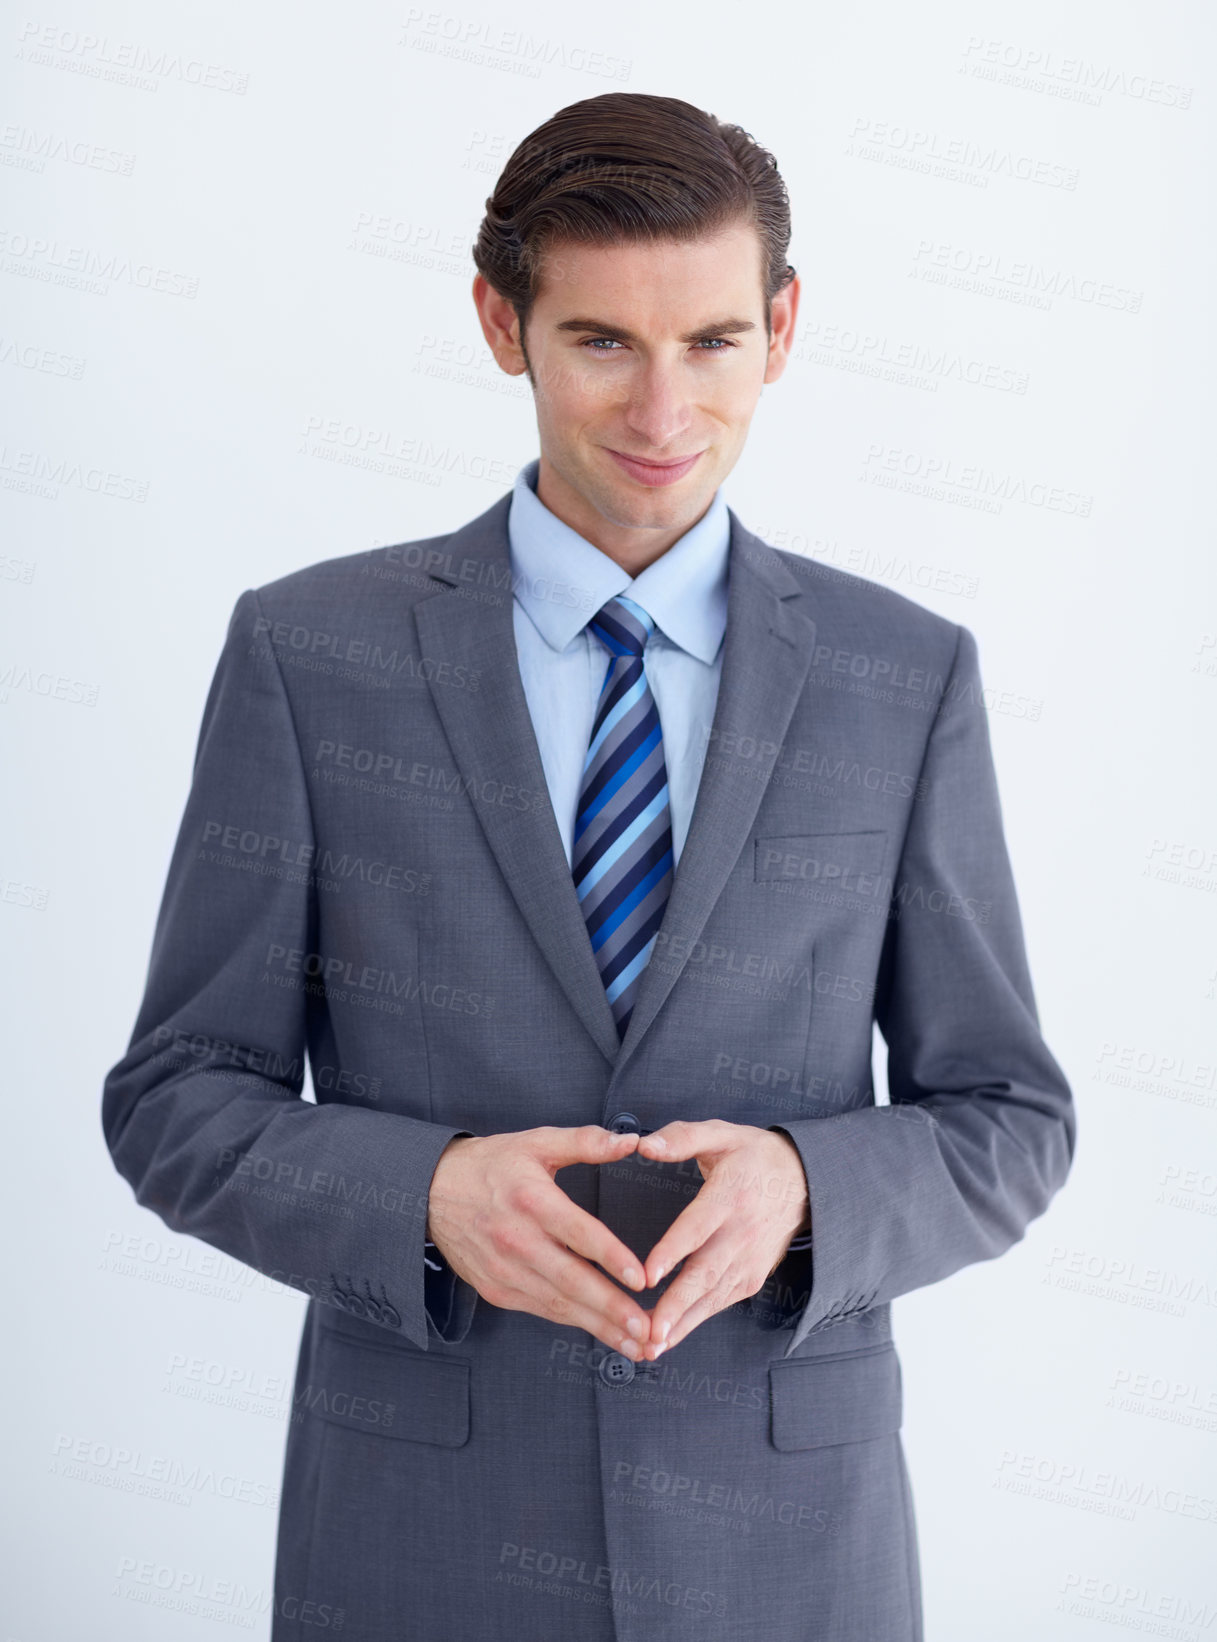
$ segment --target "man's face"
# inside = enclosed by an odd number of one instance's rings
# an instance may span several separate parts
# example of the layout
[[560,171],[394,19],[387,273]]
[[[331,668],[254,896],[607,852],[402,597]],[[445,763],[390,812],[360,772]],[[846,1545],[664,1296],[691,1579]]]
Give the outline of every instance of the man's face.
[[[764,328],[761,240],[753,226],[741,224],[690,244],[668,242],[608,248],[555,244],[546,258],[522,346],[503,328],[495,350],[504,369],[530,369],[542,450],[537,493],[549,507],[600,547],[641,564],[661,553],[705,512],[717,488],[739,458],[763,384],[782,374],[792,331],[798,291],[788,287],[773,300],[773,339]],[[499,319],[514,314],[500,298]]]

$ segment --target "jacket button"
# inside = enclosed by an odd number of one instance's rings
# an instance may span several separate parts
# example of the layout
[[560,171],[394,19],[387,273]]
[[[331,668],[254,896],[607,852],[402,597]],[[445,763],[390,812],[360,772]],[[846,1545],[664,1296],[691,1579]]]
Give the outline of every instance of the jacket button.
[[641,1126],[636,1116],[628,1112],[622,1112],[613,1116],[608,1122],[606,1126],[611,1132],[618,1134],[641,1134]]
[[609,1385],[622,1385],[630,1383],[635,1375],[635,1364],[622,1353],[614,1351],[606,1354],[599,1366],[599,1374],[603,1382]]
[[400,1314],[395,1307],[387,1303],[381,1303],[382,1320],[389,1328],[400,1329],[402,1325],[402,1320]]

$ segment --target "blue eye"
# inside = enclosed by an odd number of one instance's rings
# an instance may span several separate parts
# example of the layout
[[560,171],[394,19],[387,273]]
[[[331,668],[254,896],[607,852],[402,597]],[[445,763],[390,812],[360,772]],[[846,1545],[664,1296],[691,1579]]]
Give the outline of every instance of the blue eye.
[[[584,339],[580,344],[582,348],[592,351],[606,353],[617,350],[623,345],[619,339],[602,337]],[[733,348],[737,345],[726,338],[699,338],[697,345],[700,349],[706,343],[716,344],[711,347],[705,347],[702,351],[721,352]]]

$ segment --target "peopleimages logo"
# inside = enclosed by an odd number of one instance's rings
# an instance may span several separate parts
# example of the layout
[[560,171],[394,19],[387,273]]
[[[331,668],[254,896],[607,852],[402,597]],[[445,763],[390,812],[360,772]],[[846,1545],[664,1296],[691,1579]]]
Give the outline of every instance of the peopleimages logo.
[[399,652],[395,647],[386,652],[381,646],[361,637],[353,637],[282,621],[272,622],[263,616],[254,621],[253,638],[267,636],[272,647],[365,668],[369,671],[417,677],[477,690],[480,675],[477,670],[409,652]]
[[[218,842],[221,850],[237,855],[294,867],[310,867],[318,877],[339,880],[357,879],[375,886],[399,890],[406,893],[429,893],[432,874],[378,860],[369,860],[346,853],[336,854],[330,849],[282,838],[253,829],[209,819],[205,822],[202,836],[205,844]],[[225,857],[217,852],[207,852],[216,864],[227,864]]]
[[287,948],[279,943],[270,943],[265,961],[268,970],[286,971],[320,983],[328,995],[335,988],[412,1000],[417,997],[431,1006],[471,1014],[488,1014],[493,1008],[494,999],[469,989],[436,982],[372,965],[360,965],[342,956]]

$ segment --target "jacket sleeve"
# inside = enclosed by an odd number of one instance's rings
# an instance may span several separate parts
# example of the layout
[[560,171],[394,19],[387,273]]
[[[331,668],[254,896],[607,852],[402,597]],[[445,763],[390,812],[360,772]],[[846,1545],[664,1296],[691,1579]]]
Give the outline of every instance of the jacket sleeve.
[[1069,1173],[1077,1125],[1070,1087],[1041,1037],[1002,822],[974,636],[961,626],[950,677],[931,731],[892,894],[876,989],[875,1016],[888,1047],[889,1104],[772,1126],[793,1140],[805,1169],[811,1208],[810,1291],[802,1289],[787,1356],[807,1335],[1007,1250],[1045,1209]]
[[233,822],[272,841],[291,840],[295,859],[312,860],[316,849],[309,794],[289,701],[256,592],[248,589],[237,601],[205,705],[190,789],[156,923],[144,996],[126,1053],[104,1079],[101,1127],[114,1164],[139,1201],[174,1231],[194,1236],[274,1279],[396,1332],[423,1350],[444,1325],[427,1313],[424,1252],[429,1183],[440,1154],[461,1129],[333,1101],[317,1105],[301,1097],[310,1010],[326,1006],[269,961],[273,951],[316,951],[316,894],[308,869],[285,870],[273,850],[253,857],[254,872],[222,860],[210,842]]

